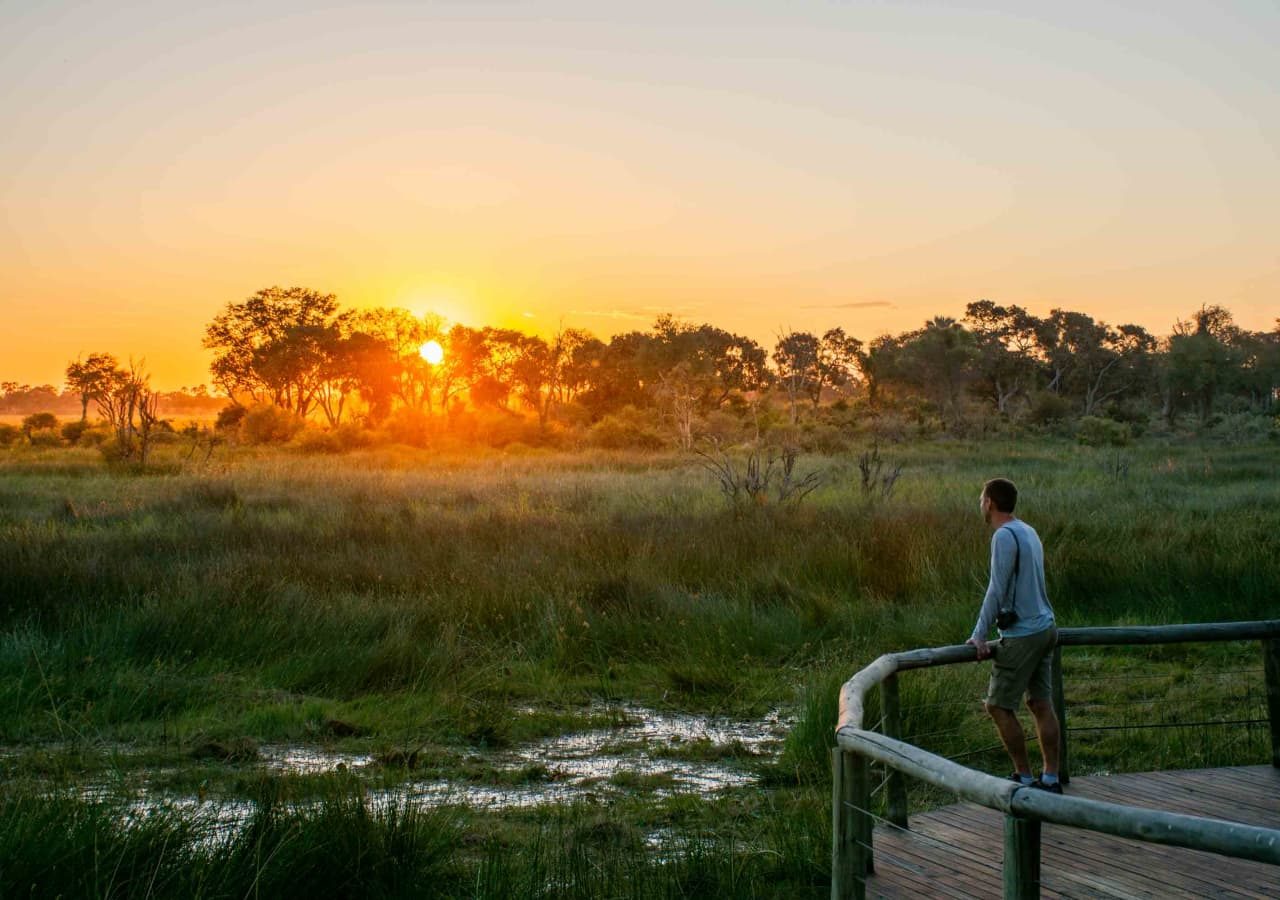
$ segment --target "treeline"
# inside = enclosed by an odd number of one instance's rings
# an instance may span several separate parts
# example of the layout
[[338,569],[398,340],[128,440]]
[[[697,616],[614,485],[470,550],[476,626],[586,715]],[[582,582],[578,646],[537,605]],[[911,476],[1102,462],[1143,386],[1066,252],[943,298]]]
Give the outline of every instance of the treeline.
[[[60,388],[52,384],[32,385],[9,381],[0,383],[0,415],[25,416],[36,413],[51,413],[57,416],[86,416],[89,409],[80,390],[68,384]],[[215,414],[227,404],[227,398],[211,393],[205,384],[192,387],[182,387],[177,390],[158,392],[161,404],[169,415],[204,416]],[[106,354],[93,354],[100,357]]]
[[[1223,306],[1203,306],[1161,338],[1132,323],[1114,326],[1077,311],[1055,309],[1044,317],[982,299],[968,304],[962,319],[936,317],[914,330],[864,341],[840,330],[782,333],[771,348],[709,324],[690,324],[662,315],[649,330],[621,333],[604,342],[583,330],[568,328],[545,338],[510,329],[451,326],[438,316],[416,317],[404,309],[342,310],[335,296],[308,289],[272,287],[226,306],[205,329],[204,346],[215,353],[210,372],[219,400],[203,388],[181,399],[221,404],[219,424],[256,440],[287,440],[302,430],[386,431],[392,439],[421,444],[442,431],[497,442],[554,442],[555,434],[592,432],[604,445],[668,443],[690,448],[701,435],[788,428],[798,431],[873,427],[879,432],[975,434],[1021,427],[1080,431],[1118,440],[1149,427],[1211,426],[1223,416],[1257,418],[1261,430],[1271,429],[1280,401],[1280,319],[1269,333],[1239,328]],[[59,402],[77,401],[83,419],[94,401],[102,409],[122,371],[110,355],[98,354],[71,363]],[[11,390],[6,384],[5,402],[26,403],[38,389]],[[170,415],[178,410],[170,398],[159,394],[160,406]]]
[[[1004,422],[1046,423],[1088,417],[1134,422],[1155,418],[1171,423],[1184,414],[1202,425],[1224,412],[1275,413],[1280,389],[1280,329],[1259,333],[1237,327],[1226,308],[1205,305],[1161,338],[1132,323],[1114,326],[1079,312],[1056,309],[1045,317],[983,299],[967,305],[963,319],[934,318],[918,329],[865,342],[840,330],[783,333],[771,348],[709,324],[688,324],[663,315],[650,330],[622,333],[605,342],[580,329],[565,329],[547,339],[508,329],[449,326],[435,315],[418,319],[403,309],[341,310],[335,296],[300,288],[270,288],[226,307],[206,329],[205,346],[215,352],[212,370],[214,384],[239,407],[265,403],[336,426],[352,415],[375,427],[398,410],[447,415],[469,408],[528,411],[544,427],[554,421],[588,425],[633,408],[662,423],[686,447],[715,412],[774,409],[795,425],[836,404],[872,416],[898,414],[920,425],[962,434]],[[429,343],[439,344],[439,360],[429,362],[421,350]]]

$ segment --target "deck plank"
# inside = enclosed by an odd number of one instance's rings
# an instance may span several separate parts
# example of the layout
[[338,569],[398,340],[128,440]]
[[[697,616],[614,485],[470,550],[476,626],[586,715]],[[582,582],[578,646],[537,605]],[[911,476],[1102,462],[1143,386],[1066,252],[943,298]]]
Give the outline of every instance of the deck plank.
[[[1232,859],[1208,853],[1139,842],[1061,826],[1045,825],[1042,836],[1042,896],[1049,898],[1123,898],[1131,900],[1214,897],[1259,900],[1280,897],[1280,866]],[[913,816],[909,832],[880,824],[874,834],[876,871],[867,881],[867,896],[884,898],[951,897],[998,898],[1001,894],[1000,870],[1003,848],[1003,814],[965,802]],[[1069,795],[1280,829],[1280,771],[1269,766],[1076,777],[1067,789]]]

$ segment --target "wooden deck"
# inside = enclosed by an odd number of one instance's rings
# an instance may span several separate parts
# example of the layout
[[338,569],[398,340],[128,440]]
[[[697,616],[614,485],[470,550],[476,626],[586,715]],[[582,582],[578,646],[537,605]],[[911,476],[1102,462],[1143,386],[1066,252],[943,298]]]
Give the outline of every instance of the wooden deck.
[[[1237,860],[1197,851],[1154,845],[1046,823],[1042,833],[1041,887],[1043,897],[1102,898],[1280,898],[1280,866]],[[866,896],[893,898],[944,897],[1000,897],[1002,889],[1003,816],[999,812],[967,803],[912,816],[908,833],[881,824],[874,834],[875,874],[868,879]],[[1071,795],[1280,829],[1280,771],[1269,765],[1077,778],[1066,789]]]

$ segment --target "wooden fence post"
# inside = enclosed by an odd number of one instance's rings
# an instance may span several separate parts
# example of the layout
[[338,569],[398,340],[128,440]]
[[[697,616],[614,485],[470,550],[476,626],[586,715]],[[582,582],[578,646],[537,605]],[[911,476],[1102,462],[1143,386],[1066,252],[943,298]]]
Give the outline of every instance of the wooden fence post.
[[866,877],[874,872],[874,862],[872,848],[874,821],[870,812],[871,794],[869,759],[859,753],[846,754],[846,777],[852,787],[851,791],[853,810],[852,820],[855,851],[854,857],[855,895],[856,900],[864,900],[866,893]]
[[1273,767],[1280,768],[1280,639],[1263,640],[1264,668],[1268,711],[1269,715]]
[[1034,900],[1040,896],[1040,840],[1041,824],[1039,820],[1023,818],[1006,814],[1004,834],[1003,889],[1004,900]]
[[832,865],[831,900],[851,900],[856,897],[860,900],[863,895],[858,893],[855,856],[857,837],[854,805],[856,801],[849,761],[853,754],[836,747],[832,751],[833,793],[832,820]]
[[831,900],[846,900],[851,894],[849,887],[852,875],[852,859],[844,852],[843,839],[843,830],[847,814],[843,807],[844,796],[842,780],[843,771],[842,760],[843,752],[838,746],[831,749],[832,773],[832,845],[831,868]]
[[[897,770],[890,768],[887,777],[887,818],[893,824],[904,829],[908,827],[908,803],[905,776]],[[901,737],[901,717],[899,691],[897,673],[892,673],[881,684],[881,696],[884,721],[882,732],[885,736],[897,739]]]
[[1059,724],[1060,739],[1059,744],[1059,752],[1060,758],[1058,776],[1062,784],[1070,783],[1069,766],[1066,706],[1062,662],[1061,645],[1054,647],[1052,662],[1052,701]]
[[873,822],[868,810],[870,800],[868,762],[862,755],[837,748],[833,752],[833,809],[832,900],[864,900],[866,893],[866,876],[873,871],[871,848]]

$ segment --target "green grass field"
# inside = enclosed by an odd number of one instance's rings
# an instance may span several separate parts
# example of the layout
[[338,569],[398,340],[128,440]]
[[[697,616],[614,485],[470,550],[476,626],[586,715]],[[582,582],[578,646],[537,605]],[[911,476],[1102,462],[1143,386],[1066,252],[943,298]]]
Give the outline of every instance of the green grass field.
[[[729,507],[709,474],[687,456],[482,454],[444,458],[396,447],[332,458],[226,447],[205,466],[163,457],[150,475],[108,470],[94,450],[13,448],[0,456],[0,861],[0,894],[46,896],[416,896],[424,890],[450,896],[822,896],[826,891],[830,825],[827,762],[838,684],[881,652],[964,641],[985,585],[988,534],[976,510],[981,481],[1002,473],[1021,486],[1020,511],[1046,542],[1050,593],[1062,626],[1272,618],[1280,611],[1280,454],[1275,446],[1169,442],[1105,451],[1042,438],[1031,442],[939,442],[881,448],[904,472],[890,498],[864,498],[854,456],[804,459],[798,468],[824,472],[824,485],[799,504]],[[412,799],[423,779],[463,784],[557,783],[556,768],[489,763],[546,740],[608,726],[621,706],[742,723],[780,714],[789,726],[778,753],[713,740],[613,749],[729,767],[742,781],[717,792],[673,790],[665,776],[615,772],[594,789],[533,806],[488,809]],[[1073,726],[1169,721],[1170,705],[1228,718],[1257,717],[1262,683],[1256,646],[1069,652],[1064,667]],[[1267,745],[1262,728],[1087,732],[1072,740],[1076,772],[1261,762]],[[954,667],[903,678],[908,734],[924,745],[1003,775],[1005,764],[978,706],[985,672]],[[261,761],[274,746],[313,748],[377,762],[320,773],[273,771]],[[221,832],[206,819],[209,798],[249,809],[247,825]],[[200,798],[198,808],[163,802],[138,813],[137,797]]]

